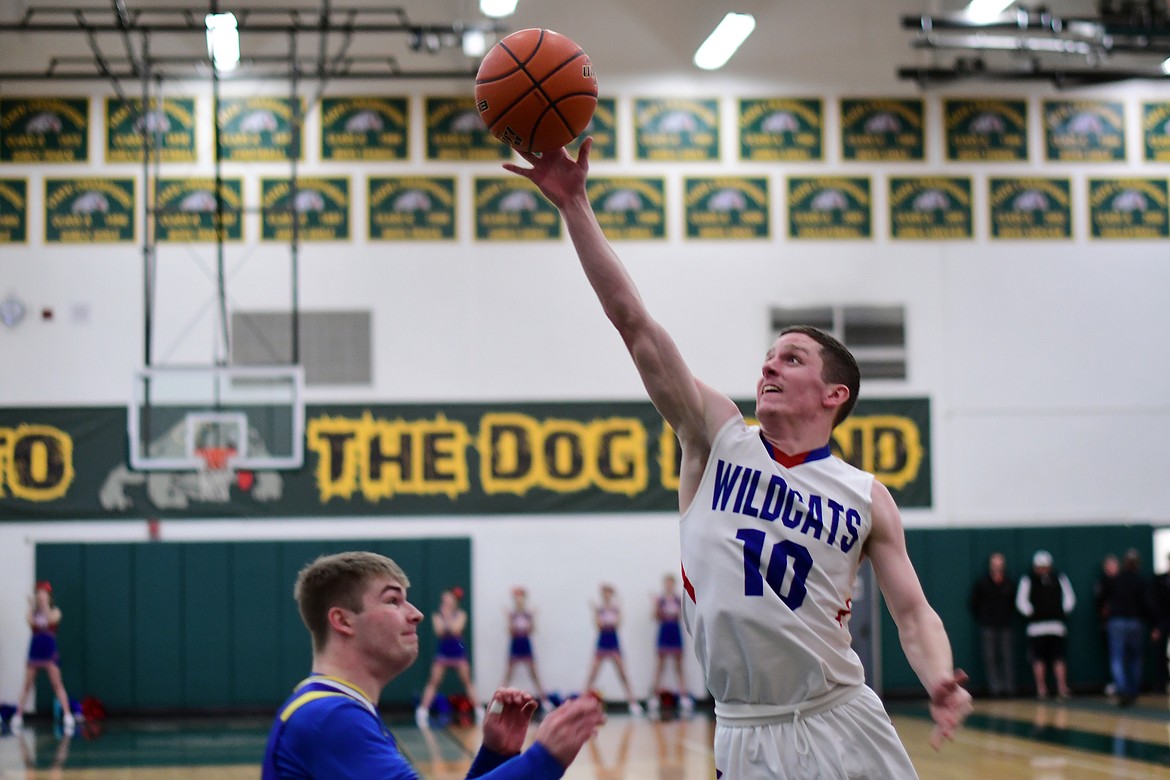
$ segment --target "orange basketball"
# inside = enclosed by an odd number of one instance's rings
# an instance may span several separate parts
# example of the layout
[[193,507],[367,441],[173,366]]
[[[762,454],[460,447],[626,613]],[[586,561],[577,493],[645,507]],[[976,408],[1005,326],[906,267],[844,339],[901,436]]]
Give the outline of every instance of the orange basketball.
[[558,149],[573,141],[587,126],[596,108],[598,87],[590,59],[580,47],[568,38],[551,30],[532,28],[518,31],[503,38],[485,56],[478,70],[475,86],[475,99],[479,114],[493,135],[514,148],[530,152],[543,152]]

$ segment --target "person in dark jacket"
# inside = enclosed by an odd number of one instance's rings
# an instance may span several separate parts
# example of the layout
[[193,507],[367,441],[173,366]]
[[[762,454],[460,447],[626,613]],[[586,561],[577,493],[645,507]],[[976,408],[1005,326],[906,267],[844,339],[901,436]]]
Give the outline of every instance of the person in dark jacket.
[[1038,550],[1033,557],[1032,571],[1022,576],[1016,594],[1016,608],[1027,620],[1026,632],[1029,640],[1029,652],[1038,698],[1048,698],[1047,668],[1051,666],[1059,698],[1066,699],[1072,695],[1067,682],[1067,668],[1065,660],[1065,649],[1067,630],[1066,619],[1076,605],[1075,593],[1066,575],[1053,569],[1053,557],[1048,551]]
[[1105,622],[1111,674],[1120,706],[1129,706],[1137,698],[1141,685],[1143,637],[1145,633],[1144,624],[1149,614],[1148,587],[1140,572],[1140,554],[1131,548],[1125,555],[1119,571],[1100,580],[1097,587],[1096,600],[1099,613]]
[[1015,686],[1014,678],[1013,627],[1016,586],[1006,575],[1006,560],[1003,553],[996,551],[989,556],[987,573],[977,580],[970,593],[969,608],[980,628],[982,657],[990,695],[994,697],[1009,697],[1014,694]]

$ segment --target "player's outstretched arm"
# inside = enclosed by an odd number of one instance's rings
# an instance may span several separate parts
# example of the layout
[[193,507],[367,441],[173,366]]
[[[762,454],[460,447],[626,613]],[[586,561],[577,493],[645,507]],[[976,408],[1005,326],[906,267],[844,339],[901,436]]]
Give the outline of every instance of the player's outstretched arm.
[[606,314],[623,339],[654,405],[683,441],[684,446],[709,442],[725,421],[739,412],[731,400],[695,379],[673,340],[661,325],[650,316],[631,278],[603,233],[586,194],[586,185],[592,139],[586,138],[575,160],[563,149],[539,155],[521,152],[521,156],[531,167],[505,164],[504,168],[531,180],[561,212],[584,271]]
[[941,619],[927,601],[919,580],[907,553],[901,517],[894,500],[884,485],[875,480],[872,492],[872,528],[866,547],[880,588],[899,631],[900,642],[909,663],[930,695],[930,709],[935,725],[931,738],[932,746],[937,749],[954,735],[972,709],[970,694],[963,686],[967,679],[965,672],[954,669],[951,646]]

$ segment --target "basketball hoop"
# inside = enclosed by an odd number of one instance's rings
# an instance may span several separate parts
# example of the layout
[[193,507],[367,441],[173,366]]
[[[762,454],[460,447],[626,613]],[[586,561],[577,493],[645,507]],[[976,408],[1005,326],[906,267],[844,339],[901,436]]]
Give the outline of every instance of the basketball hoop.
[[230,491],[234,478],[234,470],[231,466],[231,460],[237,451],[234,447],[206,447],[196,449],[195,452],[201,462],[198,471],[198,487],[200,498],[205,501],[224,503],[230,499]]

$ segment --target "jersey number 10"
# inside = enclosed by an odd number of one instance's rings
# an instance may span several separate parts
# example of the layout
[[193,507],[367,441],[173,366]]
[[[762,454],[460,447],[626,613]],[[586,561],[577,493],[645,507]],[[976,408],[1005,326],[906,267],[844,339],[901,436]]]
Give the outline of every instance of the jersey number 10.
[[[739,529],[735,537],[743,542],[745,586],[745,596],[762,596],[764,581],[788,608],[795,611],[802,605],[807,594],[806,581],[813,564],[813,559],[807,548],[791,540],[783,540],[772,545],[766,571],[762,567],[762,555],[766,537],[765,533],[757,529]],[[792,575],[785,590],[785,582],[791,560]]]

